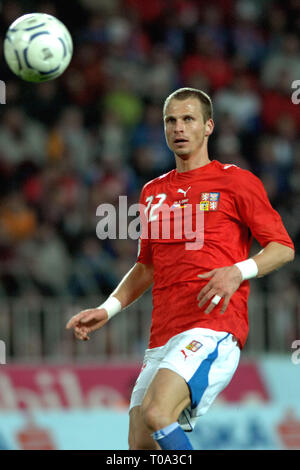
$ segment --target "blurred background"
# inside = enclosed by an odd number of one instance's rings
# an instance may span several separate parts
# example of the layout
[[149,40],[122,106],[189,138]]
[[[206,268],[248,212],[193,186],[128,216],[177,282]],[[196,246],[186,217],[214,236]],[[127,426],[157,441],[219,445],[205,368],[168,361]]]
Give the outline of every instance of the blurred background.
[[[0,79],[6,83],[6,105],[0,105],[0,338],[6,350],[6,365],[0,365],[0,449],[127,449],[128,407],[131,390],[140,369],[144,350],[147,346],[151,319],[151,291],[83,344],[78,341],[64,327],[70,317],[81,310],[101,303],[136,260],[137,242],[129,239],[101,240],[96,234],[96,209],[102,203],[114,204],[118,213],[119,195],[127,195],[129,204],[137,202],[144,183],[174,167],[174,160],[163,139],[162,106],[167,95],[179,87],[190,86],[205,90],[213,98],[216,128],[209,142],[210,158],[252,170],[263,182],[273,206],[278,210],[297,250],[300,242],[300,107],[292,102],[292,83],[300,78],[300,1],[246,0],[150,0],[75,0],[71,2],[10,0],[0,2]],[[300,342],[300,265],[297,256],[293,263],[265,278],[251,281],[249,308],[250,333],[236,376],[209,411],[199,422],[191,437],[197,449],[300,449]],[[65,23],[74,40],[74,58],[64,75],[49,83],[33,84],[23,82],[10,72],[3,58],[3,41],[7,27],[20,15],[36,11],[52,14]],[[253,252],[260,249],[254,242]]]

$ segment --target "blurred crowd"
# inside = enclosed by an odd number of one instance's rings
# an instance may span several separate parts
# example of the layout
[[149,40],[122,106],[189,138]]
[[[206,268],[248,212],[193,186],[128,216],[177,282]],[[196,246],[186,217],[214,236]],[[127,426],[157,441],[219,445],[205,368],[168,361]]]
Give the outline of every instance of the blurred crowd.
[[[128,195],[128,204],[137,202],[142,184],[174,167],[174,158],[165,144],[162,117],[162,104],[167,95],[180,86],[191,86],[205,91],[213,98],[216,127],[209,144],[209,157],[251,170],[262,179],[272,204],[280,213],[297,249],[300,241],[300,106],[292,102],[293,82],[300,79],[300,2],[296,0],[277,1],[267,0],[150,0],[73,0],[68,7],[68,2],[0,0],[1,42],[9,25],[22,14],[34,11],[45,12],[61,18],[71,32],[74,43],[74,56],[68,69],[59,79],[43,84],[26,83],[13,76],[1,56],[0,77],[6,84],[6,105],[1,105],[0,128],[0,297],[45,296],[65,296],[80,297],[101,293],[106,296],[136,260],[137,242],[132,240],[99,240],[96,235],[97,207],[102,203],[111,203],[117,208],[119,195]],[[295,324],[285,324],[284,313],[288,303],[299,309],[299,264],[297,260],[262,287],[284,292],[287,298],[276,304],[288,334]]]

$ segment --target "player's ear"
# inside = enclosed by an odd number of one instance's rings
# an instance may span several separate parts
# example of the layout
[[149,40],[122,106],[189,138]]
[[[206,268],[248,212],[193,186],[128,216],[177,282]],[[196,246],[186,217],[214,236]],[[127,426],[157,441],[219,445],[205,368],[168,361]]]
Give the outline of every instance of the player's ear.
[[205,124],[205,136],[207,136],[207,137],[211,135],[214,129],[214,123],[213,119],[208,119]]

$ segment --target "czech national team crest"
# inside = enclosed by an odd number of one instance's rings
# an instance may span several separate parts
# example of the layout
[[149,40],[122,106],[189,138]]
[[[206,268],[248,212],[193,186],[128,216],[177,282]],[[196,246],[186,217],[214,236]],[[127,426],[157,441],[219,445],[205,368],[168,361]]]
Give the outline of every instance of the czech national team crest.
[[200,200],[200,211],[214,211],[218,210],[219,206],[219,201],[220,193],[218,192],[203,192],[205,193],[201,193]]
[[186,349],[193,351],[191,352],[196,352],[198,350],[202,347],[202,343],[199,342],[195,340],[194,340],[186,346]]

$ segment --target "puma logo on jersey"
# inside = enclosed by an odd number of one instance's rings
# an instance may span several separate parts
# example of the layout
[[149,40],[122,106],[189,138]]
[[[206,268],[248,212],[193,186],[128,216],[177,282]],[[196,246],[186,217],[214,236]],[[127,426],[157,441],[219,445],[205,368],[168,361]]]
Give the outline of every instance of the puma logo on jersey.
[[186,198],[186,193],[187,193],[190,188],[191,190],[191,186],[189,187],[188,188],[185,192],[183,189],[180,188],[176,191],[182,193],[183,193]]

